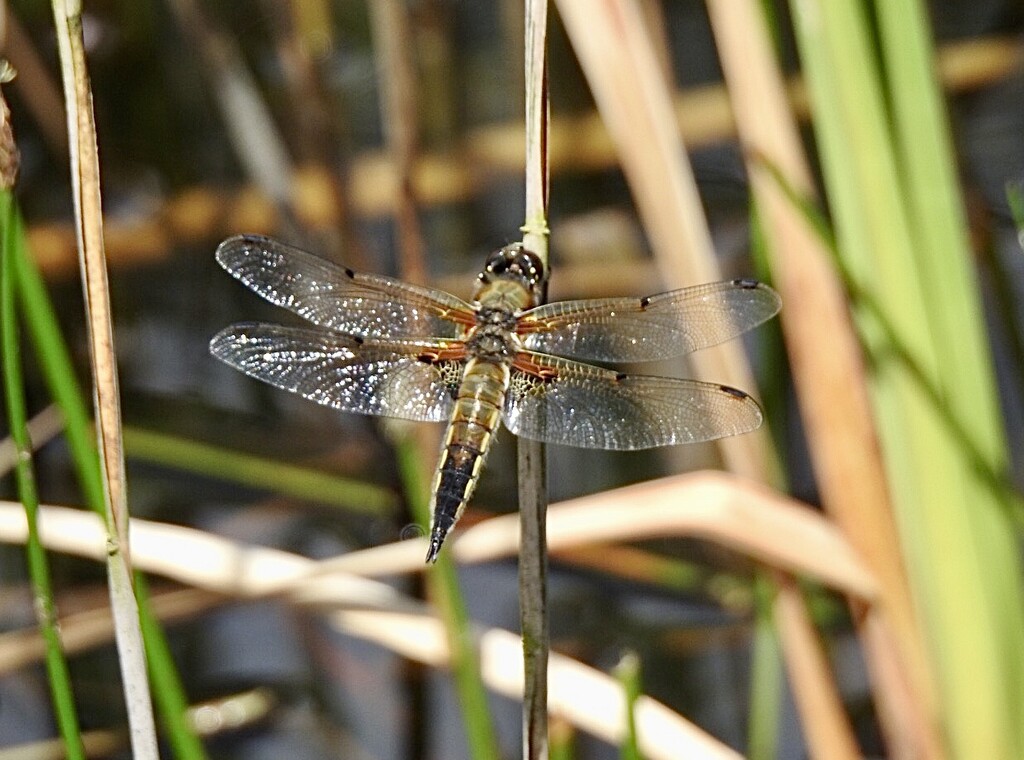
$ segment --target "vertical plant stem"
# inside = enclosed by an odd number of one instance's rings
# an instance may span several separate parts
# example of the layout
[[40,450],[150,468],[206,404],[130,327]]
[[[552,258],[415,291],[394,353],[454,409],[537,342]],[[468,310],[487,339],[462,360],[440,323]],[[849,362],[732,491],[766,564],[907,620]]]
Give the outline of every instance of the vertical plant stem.
[[[547,490],[544,446],[540,442],[518,439],[520,535],[519,580],[521,630],[524,660],[523,735],[523,758],[534,760],[547,757],[547,677],[549,642],[546,583],[547,560],[546,525]],[[546,36],[548,8],[546,0],[525,0],[526,178],[526,202],[523,243],[526,248],[539,256],[546,267],[548,262],[548,238],[547,215],[549,176],[547,141],[549,113],[547,85]]]
[[[18,323],[15,307],[14,261],[16,244],[14,201],[10,189],[1,189],[0,194],[0,227],[3,237],[0,247],[0,321],[4,394],[11,435],[17,454],[15,477],[19,498],[24,506],[28,530],[26,554],[37,621],[45,645],[45,663],[57,722],[67,756],[73,760],[84,759],[85,753],[76,711],[71,681],[58,630],[48,564],[38,529],[38,498],[32,465],[31,442],[29,435],[18,339]],[[0,101],[0,109],[6,111],[6,106]]]
[[82,33],[81,4],[72,0],[52,0],[60,56],[68,120],[71,171],[77,235],[89,329],[90,351],[94,377],[97,435],[105,498],[105,518],[108,540],[108,576],[134,756],[142,760],[158,757],[155,727],[146,673],[145,656],[131,579],[128,538],[128,519],[123,456],[120,437],[120,412],[102,231],[102,215],[96,135]]
[[177,760],[206,760],[207,756],[202,742],[192,727],[188,715],[189,707],[178,671],[173,665],[173,659],[165,634],[153,609],[147,583],[142,573],[135,573],[136,588],[140,590],[139,609],[140,621],[145,636],[150,669],[154,685],[154,697],[159,707],[168,742]]
[[755,614],[753,631],[749,720],[747,742],[747,754],[750,760],[768,760],[777,757],[781,704],[784,682],[779,637],[772,620],[772,607],[774,590],[767,575],[761,572],[755,579]]
[[623,657],[617,667],[615,674],[622,687],[624,699],[625,712],[626,734],[620,746],[619,756],[621,760],[641,760],[637,730],[636,711],[636,704],[642,693],[640,660],[635,651],[629,651]]

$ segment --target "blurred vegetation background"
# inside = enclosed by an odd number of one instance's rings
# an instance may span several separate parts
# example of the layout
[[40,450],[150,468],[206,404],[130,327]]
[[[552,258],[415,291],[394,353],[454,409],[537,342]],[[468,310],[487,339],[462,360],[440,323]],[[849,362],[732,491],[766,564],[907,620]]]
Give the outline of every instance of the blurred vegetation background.
[[[704,445],[636,454],[549,448],[551,502],[684,472],[725,466],[827,513],[882,590],[871,599],[827,591],[820,577],[755,553],[743,542],[674,535],[555,556],[549,577],[553,649],[609,673],[628,649],[638,653],[643,690],[718,740],[723,757],[885,757],[1016,758],[1024,754],[1020,544],[1024,409],[1024,264],[1006,187],[1024,183],[1024,6],[1009,1],[745,3],[788,84],[806,178],[757,137],[757,88],[741,96],[744,56],[760,70],[753,46],[729,48],[725,0],[583,2],[553,5],[549,35],[552,299],[646,294],[694,283],[656,249],[672,243],[651,204],[671,192],[643,182],[629,130],[643,143],[643,116],[615,102],[614,68],[628,37],[601,39],[613,18],[639,19],[644,35],[633,59],[656,62],[654,79],[670,91],[674,133],[685,143],[721,278],[759,276],[783,294],[783,324],[759,329],[744,344],[757,383],[739,384],[762,400],[772,438],[755,455]],[[518,237],[523,215],[523,3],[423,0],[364,2],[87,2],[82,22],[95,105],[131,514],[317,560],[416,536],[398,432],[373,420],[337,414],[233,373],[207,354],[208,337],[232,321],[283,318],[217,268],[212,253],[220,239],[242,231],[271,235],[353,268],[422,280],[467,298],[486,253]],[[284,598],[252,600],[223,590],[163,612],[189,703],[246,695],[247,701],[207,708],[209,757],[459,758],[468,755],[464,710],[446,670],[338,623],[329,604]],[[6,4],[1,51],[18,73],[4,89],[21,161],[16,190],[31,254],[42,273],[83,388],[91,383],[68,178],[68,139],[50,6],[24,1]],[[0,650],[0,756],[55,734],[44,673],[32,651],[33,608],[20,545],[4,534]],[[815,306],[811,263],[786,261],[786,224],[805,227],[827,261],[857,332],[859,374],[847,381],[871,402],[867,430],[832,426],[835,443],[821,440],[830,394],[843,395],[847,383],[814,388],[806,357],[842,352]],[[100,636],[76,650],[69,663],[82,727],[110,740],[96,754],[126,756],[115,650]],[[518,630],[514,559],[459,568],[468,617],[478,626]],[[55,551],[49,555],[61,615],[104,610],[108,600],[99,564]],[[34,457],[39,496],[44,504],[82,505],[83,498],[58,420]],[[516,510],[514,437],[504,433],[492,454],[465,524]],[[793,667],[802,655],[776,595],[789,582],[810,613],[830,681]],[[508,695],[491,694],[488,708],[504,758],[519,752],[519,706]],[[580,722],[554,727],[574,758],[616,757],[620,749]],[[30,342],[23,367],[30,414],[48,408],[52,394]],[[876,492],[829,459],[851,462],[867,449],[886,472]],[[893,535],[832,504],[856,493],[885,512]],[[812,714],[835,693],[839,735],[816,736]],[[423,580],[389,565],[384,580],[403,594],[422,596]],[[152,580],[155,598],[184,589],[183,576]],[[673,365],[640,370],[650,374],[707,372]],[[647,91],[648,80],[627,78],[623,87]],[[781,532],[766,539],[783,547],[797,540]],[[3,479],[2,496],[16,499],[14,479]],[[647,756],[678,757],[670,742]],[[654,151],[654,162],[690,167]],[[202,565],[201,555],[170,558]]]

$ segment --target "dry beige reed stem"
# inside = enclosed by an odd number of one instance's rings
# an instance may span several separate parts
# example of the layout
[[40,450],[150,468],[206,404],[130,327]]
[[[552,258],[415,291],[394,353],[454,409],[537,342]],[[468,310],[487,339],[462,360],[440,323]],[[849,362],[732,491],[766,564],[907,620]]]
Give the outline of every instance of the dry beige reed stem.
[[117,647],[134,756],[140,760],[156,760],[158,753],[142,636],[132,582],[128,529],[129,522],[121,429],[120,405],[102,229],[102,210],[96,132],[82,34],[81,6],[77,3],[54,0],[53,7],[61,63],[68,122],[71,173],[77,236],[83,282],[93,378],[97,440],[104,491],[107,572],[112,605],[116,623]]

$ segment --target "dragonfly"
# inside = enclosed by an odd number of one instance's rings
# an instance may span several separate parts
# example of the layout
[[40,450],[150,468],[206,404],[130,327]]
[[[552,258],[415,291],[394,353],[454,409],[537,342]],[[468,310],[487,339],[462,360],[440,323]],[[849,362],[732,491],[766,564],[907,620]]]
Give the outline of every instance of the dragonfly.
[[540,303],[548,272],[539,257],[516,242],[489,255],[469,303],[449,293],[376,274],[358,273],[267,237],[240,234],[224,241],[216,250],[216,260],[230,274],[271,303],[294,312],[311,326],[243,322],[227,327],[210,340],[211,354],[247,375],[339,411],[448,424],[433,484],[427,563],[433,563],[471,497],[495,433],[501,424],[515,435],[544,442],[592,449],[633,450],[705,441],[752,431],[762,423],[761,407],[745,392],[725,385],[694,380],[624,373],[585,362],[630,363],[678,357],[731,339],[775,316],[782,302],[769,286],[747,278],[704,284],[643,297],[606,298]]

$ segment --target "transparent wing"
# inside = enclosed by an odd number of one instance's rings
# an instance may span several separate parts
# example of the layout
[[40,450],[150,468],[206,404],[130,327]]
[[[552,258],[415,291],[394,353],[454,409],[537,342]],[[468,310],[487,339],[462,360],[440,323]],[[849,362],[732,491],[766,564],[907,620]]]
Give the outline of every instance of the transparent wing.
[[441,341],[362,341],[352,337],[315,330],[260,323],[242,323],[228,327],[211,339],[210,350],[214,356],[248,375],[326,406],[348,412],[436,422],[448,420],[462,375],[462,361],[433,359],[439,350],[451,351],[452,345]]
[[517,329],[525,346],[534,351],[566,355],[589,360],[617,362],[649,361],[676,357],[729,340],[774,316],[782,304],[774,289],[752,280],[734,280],[691,287],[642,298],[618,298],[555,302],[537,307],[524,313],[519,320]]
[[622,374],[598,367],[522,351],[513,367],[510,387],[505,399],[504,424],[515,434],[540,441],[596,449],[633,450],[676,444],[700,442],[752,431],[761,425],[762,416],[759,406],[751,397],[741,391],[725,386],[691,380]]
[[216,259],[225,270],[270,302],[291,310],[309,321],[336,331],[361,337],[413,338],[456,338],[463,334],[465,326],[475,322],[470,305],[447,292],[411,285],[385,276],[357,273],[295,248],[262,236],[240,235],[225,240],[217,249]]

